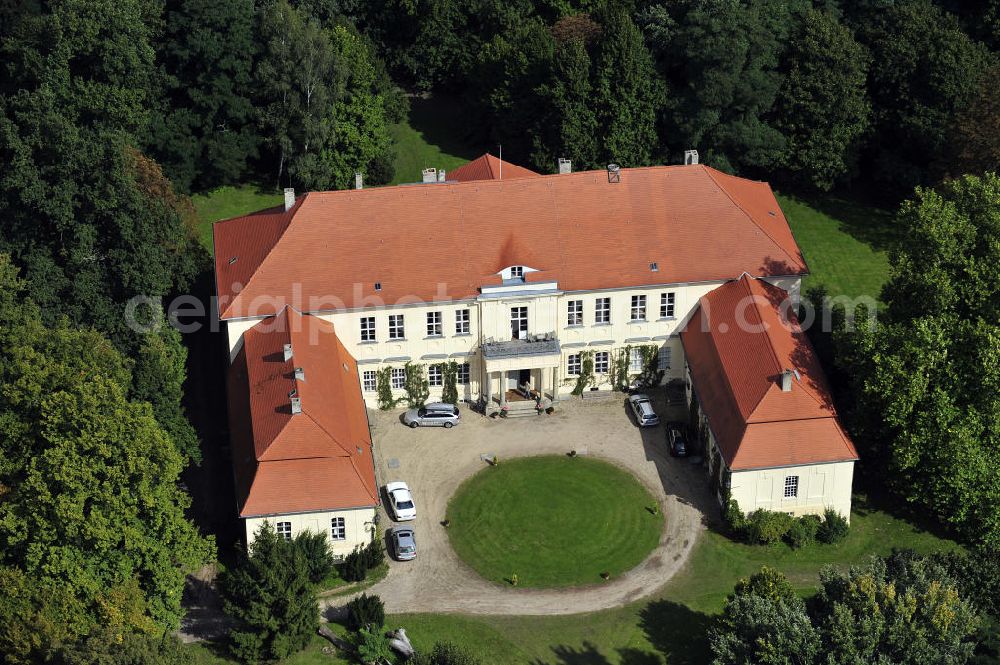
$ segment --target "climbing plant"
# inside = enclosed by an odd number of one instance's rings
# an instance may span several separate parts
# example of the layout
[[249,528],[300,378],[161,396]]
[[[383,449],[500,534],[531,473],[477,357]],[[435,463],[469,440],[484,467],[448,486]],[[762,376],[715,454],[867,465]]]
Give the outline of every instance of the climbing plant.
[[385,367],[377,371],[376,375],[377,381],[377,403],[380,410],[390,410],[396,406],[397,401],[393,396],[391,385],[391,367]]
[[576,384],[571,394],[578,396],[582,395],[587,386],[594,383],[594,364],[593,357],[595,352],[589,350],[581,352],[581,371]]
[[659,369],[659,348],[655,345],[644,345],[639,348],[642,354],[643,364],[643,371],[639,374],[637,383],[642,387],[646,388],[655,386],[659,384],[663,377],[664,371]]
[[614,390],[623,391],[627,391],[629,387],[629,367],[632,347],[628,345],[625,347],[612,352],[610,372],[609,379]]
[[452,361],[440,364],[443,376],[443,380],[442,401],[447,403],[458,404],[457,378],[458,366],[456,362]]
[[429,383],[425,375],[424,369],[424,365],[416,364],[407,362],[404,367],[405,373],[405,377],[404,388],[406,392],[406,400],[410,408],[416,408],[424,405],[429,395]]

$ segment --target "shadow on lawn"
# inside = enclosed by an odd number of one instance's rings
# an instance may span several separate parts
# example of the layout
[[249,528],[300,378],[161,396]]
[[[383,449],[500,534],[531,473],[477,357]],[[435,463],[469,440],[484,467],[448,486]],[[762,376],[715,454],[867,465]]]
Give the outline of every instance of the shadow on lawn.
[[890,211],[863,200],[834,195],[800,197],[795,198],[838,221],[842,231],[877,250],[886,251],[893,246],[902,233],[896,222],[895,215]]
[[471,136],[462,128],[468,126],[468,119],[465,107],[461,100],[451,96],[438,94],[433,96],[421,97],[411,97],[408,118],[411,127],[422,134],[427,143],[435,146],[444,153],[471,160],[484,152],[475,146]]

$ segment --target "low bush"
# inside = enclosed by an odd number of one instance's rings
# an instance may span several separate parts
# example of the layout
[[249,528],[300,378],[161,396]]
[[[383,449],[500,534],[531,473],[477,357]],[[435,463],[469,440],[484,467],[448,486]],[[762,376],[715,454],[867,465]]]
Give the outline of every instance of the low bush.
[[793,549],[797,549],[812,543],[816,540],[818,530],[821,524],[821,519],[815,515],[804,515],[794,520],[785,536],[785,540]]
[[726,496],[722,511],[722,517],[728,533],[733,538],[739,540],[746,540],[746,517],[740,509],[736,500]]
[[353,551],[346,556],[344,562],[340,565],[339,570],[341,577],[348,582],[358,582],[362,581],[366,578],[368,569],[364,550],[359,548]]
[[385,560],[385,552],[382,542],[378,538],[374,538],[363,551],[362,557],[368,570],[373,569],[381,565]]
[[352,630],[359,630],[365,627],[381,628],[384,624],[385,618],[384,605],[379,596],[375,595],[362,594],[347,603],[348,627]]
[[849,525],[846,519],[839,513],[831,508],[827,508],[824,513],[824,518],[817,532],[817,539],[821,542],[828,544],[833,544],[838,543],[844,540],[848,534],[849,530]]
[[781,541],[789,531],[795,520],[789,515],[785,513],[769,511],[760,509],[752,512],[746,516],[746,525],[744,529],[748,543],[771,544]]
[[434,645],[433,650],[418,655],[414,661],[414,665],[481,665],[482,661],[471,654],[461,647],[449,642],[439,642]]
[[378,626],[370,629],[366,627],[360,627],[356,637],[356,647],[358,655],[363,663],[385,663],[394,661],[395,654],[389,644],[389,640]]

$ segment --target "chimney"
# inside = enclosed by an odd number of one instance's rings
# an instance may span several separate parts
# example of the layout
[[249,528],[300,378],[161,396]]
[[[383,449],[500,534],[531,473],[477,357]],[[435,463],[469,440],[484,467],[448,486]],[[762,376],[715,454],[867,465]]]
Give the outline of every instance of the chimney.
[[442,169],[438,171],[437,176],[437,182],[442,183],[446,182],[446,170]]
[[292,358],[293,354],[292,347],[292,343],[285,343],[283,350],[284,361],[286,362]]
[[621,174],[619,165],[610,162],[607,166],[608,179],[609,183],[616,183],[620,182]]
[[699,164],[699,155],[698,150],[684,150],[684,165],[695,165]]
[[429,183],[433,183],[437,181],[437,170],[434,168],[426,168],[422,170],[422,182],[426,184]]
[[305,381],[304,369],[301,367],[294,367],[294,378],[298,381]]
[[558,173],[563,174],[572,173],[572,164],[571,160],[563,158],[558,158]]
[[363,174],[360,172],[355,172],[355,190],[359,190],[363,189]]
[[301,398],[297,397],[291,397],[290,399],[291,409],[291,413],[294,415],[302,413]]
[[295,192],[293,188],[284,188],[284,210],[287,211],[291,209],[295,203]]
[[790,392],[792,389],[792,382],[793,378],[797,373],[790,369],[785,369],[781,376],[781,390],[784,392]]

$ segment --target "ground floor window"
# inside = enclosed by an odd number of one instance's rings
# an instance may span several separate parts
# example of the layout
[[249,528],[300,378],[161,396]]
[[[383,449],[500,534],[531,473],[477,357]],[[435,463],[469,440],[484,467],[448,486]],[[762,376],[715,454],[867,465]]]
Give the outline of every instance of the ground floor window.
[[405,384],[405,368],[391,368],[391,387],[394,389],[402,389]]
[[582,369],[581,358],[581,354],[568,355],[567,364],[567,375],[580,375]]
[[346,540],[346,525],[344,517],[335,517],[331,519],[331,540],[338,541]]
[[376,390],[377,382],[377,373],[373,370],[365,370],[362,374],[362,382],[363,390],[367,392],[373,392]]
[[629,371],[632,373],[641,373],[644,368],[644,360],[642,350],[641,348],[632,348],[630,352],[630,367]]
[[607,374],[609,371],[609,352],[605,351],[600,352],[596,352],[594,356],[594,371],[598,374]]
[[443,384],[443,379],[442,366],[439,364],[435,364],[428,367],[428,381],[430,387],[441,387]]
[[668,346],[664,346],[659,349],[658,356],[658,370],[667,370],[671,369],[672,353],[672,348]]
[[458,384],[465,385],[470,383],[470,363],[463,363],[458,365],[457,377],[456,380]]
[[277,534],[285,540],[289,542],[292,538],[292,527],[291,522],[284,521],[276,523],[276,528]]
[[797,497],[798,493],[799,476],[786,476],[784,484],[784,498],[793,498]]

